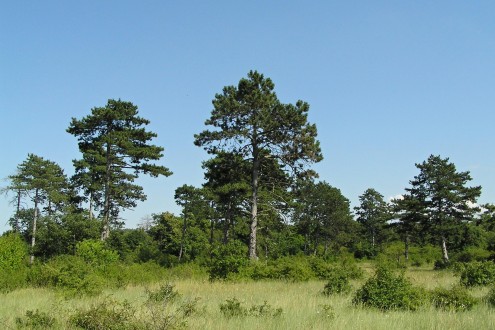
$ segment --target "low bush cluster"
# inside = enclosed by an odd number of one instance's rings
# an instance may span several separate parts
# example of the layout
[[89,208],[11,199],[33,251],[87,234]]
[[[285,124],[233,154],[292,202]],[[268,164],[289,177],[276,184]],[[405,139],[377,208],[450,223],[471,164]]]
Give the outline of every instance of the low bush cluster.
[[466,287],[481,286],[487,285],[495,283],[495,263],[491,261],[473,261],[475,262],[463,263],[457,263],[455,267],[455,272],[460,278],[460,283]]
[[377,270],[374,276],[368,279],[365,283],[355,294],[353,299],[353,303],[359,306],[376,308],[382,310],[416,310],[419,306],[423,304],[425,295],[421,289],[413,287],[411,283],[404,277],[404,274],[396,274],[391,270],[380,266]]
[[276,317],[280,316],[283,312],[282,308],[274,308],[265,301],[260,305],[253,305],[249,308],[242,305],[240,301],[235,298],[230,298],[232,299],[228,299],[223,303],[221,303],[219,307],[221,312],[224,316],[229,318],[236,317],[243,317],[247,316],[260,317]]
[[437,288],[433,290],[430,294],[431,300],[434,306],[439,309],[450,311],[463,311],[470,310],[477,303],[477,299],[476,299],[470,295],[466,288],[459,286],[455,286],[450,289],[441,288]]

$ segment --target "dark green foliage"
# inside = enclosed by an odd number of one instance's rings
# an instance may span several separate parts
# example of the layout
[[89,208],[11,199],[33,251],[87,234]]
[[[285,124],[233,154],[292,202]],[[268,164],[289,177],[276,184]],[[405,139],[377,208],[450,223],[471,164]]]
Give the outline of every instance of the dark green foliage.
[[335,271],[327,276],[327,282],[324,288],[323,293],[328,296],[336,294],[346,294],[350,292],[352,288],[349,282],[349,279],[347,275],[343,270],[335,269]]
[[481,193],[481,186],[467,187],[467,183],[472,180],[469,172],[457,172],[456,167],[448,158],[443,159],[439,156],[431,155],[425,162],[415,165],[421,172],[410,181],[411,187],[406,189],[406,193],[402,199],[395,201],[400,220],[399,226],[406,243],[413,236],[422,237],[441,247],[444,263],[449,261],[448,249],[447,245],[459,240],[465,243],[452,244],[458,249],[473,243],[470,237],[458,238],[464,236],[470,236],[475,233],[466,228],[479,208],[473,207]]
[[410,282],[405,278],[403,274],[395,274],[392,270],[385,268],[378,268],[374,276],[367,280],[365,284],[357,291],[353,299],[353,304],[365,307],[373,307],[384,311],[389,310],[416,310],[423,302],[422,298],[424,294],[420,289],[414,288]]
[[484,261],[489,260],[492,255],[493,254],[489,251],[483,248],[479,247],[473,247],[471,246],[456,254],[454,259],[459,262],[468,263],[466,262],[480,261]]
[[456,275],[460,276],[460,284],[467,287],[488,285],[494,283],[495,283],[495,263],[491,261],[484,261],[482,262],[473,262],[462,264],[456,264]]
[[430,295],[432,303],[436,308],[449,311],[466,311],[471,309],[477,303],[477,299],[471,296],[466,288],[459,286],[455,286],[450,289],[441,288],[437,288],[432,291]]
[[225,279],[231,274],[238,273],[241,267],[248,263],[246,246],[239,241],[230,241],[229,243],[220,245],[213,249],[211,254],[211,258],[208,263],[208,269],[210,280]]
[[298,189],[297,194],[297,201],[294,218],[298,232],[306,238],[306,250],[308,254],[316,255],[319,254],[326,255],[342,246],[348,246],[351,240],[349,233],[353,233],[354,223],[350,210],[350,201],[342,195],[341,191],[325,182],[307,182]]
[[260,305],[253,305],[249,308],[243,306],[241,302],[235,298],[231,298],[220,304],[220,310],[223,315],[228,318],[239,317],[251,316],[256,317],[276,317],[280,316],[283,312],[282,308],[274,308],[265,301]]
[[[250,71],[247,78],[240,79],[238,86],[224,86],[223,93],[215,95],[211,117],[204,123],[212,128],[195,135],[195,145],[204,147],[210,154],[218,154],[222,152],[232,153],[240,156],[249,163],[250,173],[250,196],[251,202],[249,256],[252,260],[257,258],[258,201],[262,186],[278,187],[280,183],[280,170],[285,169],[296,177],[309,176],[314,173],[304,170],[307,164],[320,161],[322,157],[319,143],[316,139],[317,131],[315,125],[308,123],[307,118],[310,105],[300,100],[294,105],[281,103],[274,91],[274,84],[270,79],[255,71]],[[276,174],[270,180],[260,181],[264,166],[274,164],[278,171],[267,171]],[[281,181],[287,181],[288,175],[284,173]]]
[[18,234],[12,233],[8,233],[0,237],[0,291],[10,291],[16,288],[22,287],[26,284],[27,272],[27,256],[28,256],[26,244]]
[[106,106],[93,108],[91,114],[79,120],[73,117],[67,132],[77,137],[79,149],[82,154],[82,159],[74,161],[76,171],[74,182],[79,184],[85,195],[102,211],[103,219],[102,239],[108,239],[111,225],[117,225],[117,220],[120,210],[135,207],[137,202],[147,199],[142,187],[133,183],[140,173],[156,177],[160,175],[168,176],[172,174],[166,167],[151,163],[162,158],[163,148],[148,143],[158,135],[152,132],[146,131],[145,126],[149,124],[149,121],[138,116],[138,108],[130,102],[126,102],[119,100],[109,100]]
[[16,324],[18,328],[37,329],[48,329],[53,328],[56,322],[55,318],[51,317],[51,316],[44,312],[28,310],[24,317],[16,317]]

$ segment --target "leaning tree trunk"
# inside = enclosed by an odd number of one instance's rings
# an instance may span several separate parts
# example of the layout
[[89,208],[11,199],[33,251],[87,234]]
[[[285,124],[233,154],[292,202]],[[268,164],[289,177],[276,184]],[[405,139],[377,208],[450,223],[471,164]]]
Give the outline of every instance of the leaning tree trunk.
[[185,241],[187,226],[187,218],[185,214],[184,215],[184,219],[183,224],[181,241],[180,245],[180,249],[178,257],[178,262],[181,262],[182,257],[184,253],[184,249]]
[[36,242],[37,218],[38,220],[38,205],[39,193],[38,189],[36,189],[34,203],[35,201],[34,208],[34,214],[32,230],[31,251],[30,260],[30,264],[31,266],[34,262],[34,250]]
[[444,262],[448,263],[449,262],[449,258],[447,249],[446,240],[444,236],[442,236],[442,253]]
[[252,183],[251,181],[252,189],[251,214],[250,236],[249,249],[249,259],[258,259],[256,250],[257,242],[258,210],[258,194],[259,174],[259,170],[260,162],[259,158],[258,153],[256,150],[253,154],[253,158]]
[[105,190],[104,213],[103,225],[101,239],[105,240],[109,237],[110,231],[110,173],[111,169],[110,156],[110,144],[107,143],[106,158],[106,171]]

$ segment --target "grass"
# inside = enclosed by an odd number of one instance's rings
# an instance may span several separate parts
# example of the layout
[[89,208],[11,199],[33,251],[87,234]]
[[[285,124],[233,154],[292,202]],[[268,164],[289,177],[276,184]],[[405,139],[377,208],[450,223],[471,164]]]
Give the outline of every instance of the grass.
[[[205,280],[175,280],[175,287],[184,299],[200,298],[198,305],[200,312],[188,318],[187,328],[192,329],[379,329],[484,329],[495,329],[495,309],[481,302],[472,311],[455,313],[439,311],[429,306],[415,312],[383,312],[355,307],[351,304],[352,294],[328,297],[321,294],[325,281],[313,281],[301,283],[289,283],[281,281],[248,282],[242,283],[217,282],[211,283]],[[123,289],[105,292],[102,296],[66,300],[65,298],[47,289],[24,289],[0,295],[0,329],[16,329],[15,318],[24,316],[27,310],[44,312],[57,319],[57,328],[68,329],[67,320],[75,310],[85,308],[110,297],[119,301],[127,300],[138,310],[137,317],[146,315],[140,312],[146,299],[146,289],[155,289],[159,287],[159,282],[151,287],[137,286],[129,286]],[[283,308],[283,315],[276,317],[257,317],[249,316],[238,318],[227,318],[220,312],[219,305],[234,296],[246,306],[261,305],[266,301],[274,308]],[[449,287],[459,280],[448,271],[433,271],[426,268],[411,268],[405,274],[415,284],[431,289],[435,287]],[[488,288],[479,288],[471,291],[474,296],[481,297],[487,293]],[[353,282],[354,290],[364,282]]]

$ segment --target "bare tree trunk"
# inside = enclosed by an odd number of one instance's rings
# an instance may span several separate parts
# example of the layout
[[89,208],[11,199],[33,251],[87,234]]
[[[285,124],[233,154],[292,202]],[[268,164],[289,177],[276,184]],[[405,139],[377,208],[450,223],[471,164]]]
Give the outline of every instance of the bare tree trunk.
[[31,266],[34,262],[34,250],[36,242],[36,234],[38,215],[38,205],[39,193],[38,189],[36,189],[34,203],[35,201],[34,210],[34,214],[32,230],[31,251],[30,260],[30,264]]
[[14,232],[19,232],[19,216],[21,201],[21,189],[17,190],[17,201],[15,219],[14,218],[13,228]]
[[404,252],[405,260],[408,261],[409,253],[409,234],[406,233],[405,240],[405,247]]
[[110,144],[107,143],[106,156],[106,170],[105,191],[104,214],[102,234],[101,239],[105,240],[109,237],[110,231],[110,173],[111,169],[110,158]]
[[449,262],[449,258],[447,249],[446,240],[444,236],[442,236],[442,250],[443,258],[444,262],[448,263]]
[[184,252],[185,238],[187,226],[187,221],[186,214],[184,214],[184,219],[183,224],[181,241],[180,245],[180,249],[178,257],[178,261],[180,262],[183,256]]
[[251,214],[250,236],[249,249],[249,259],[258,259],[256,250],[257,242],[257,233],[258,219],[257,215],[258,211],[258,195],[259,173],[260,162],[257,148],[253,153],[253,161],[252,180],[251,184],[252,188]]
[[89,220],[91,221],[93,218],[93,194],[91,191],[89,198]]

